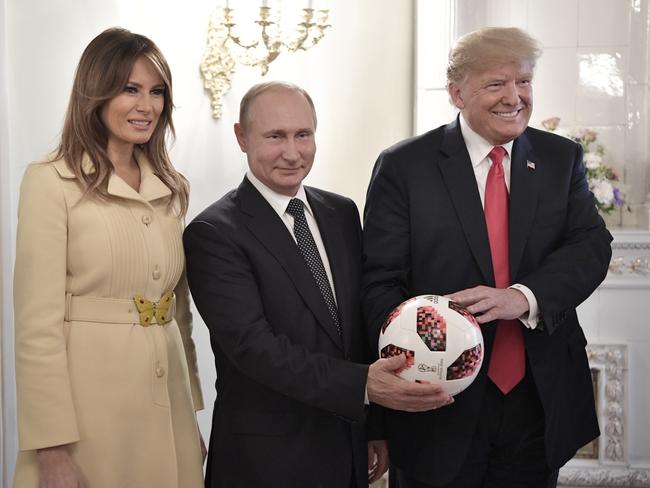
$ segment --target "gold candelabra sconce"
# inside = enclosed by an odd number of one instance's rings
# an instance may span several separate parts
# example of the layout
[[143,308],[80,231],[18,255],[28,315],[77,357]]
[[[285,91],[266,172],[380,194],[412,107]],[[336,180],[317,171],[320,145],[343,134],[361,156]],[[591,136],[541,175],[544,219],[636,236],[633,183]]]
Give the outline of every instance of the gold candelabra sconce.
[[[329,12],[328,8],[315,8],[313,0],[306,0],[307,6],[299,10],[295,23],[288,25],[283,18],[296,2],[287,2],[262,0],[255,19],[239,19],[238,9],[231,7],[232,0],[216,8],[209,19],[206,50],[200,65],[200,70],[205,89],[210,94],[212,116],[219,119],[222,115],[223,97],[230,88],[236,64],[260,68],[262,77],[268,72],[269,66],[283,51],[294,52],[301,50],[305,51],[316,45],[325,36],[325,30],[331,26],[327,23]],[[247,2],[241,0],[238,4],[245,11]],[[241,23],[246,20],[250,21],[246,24]]]

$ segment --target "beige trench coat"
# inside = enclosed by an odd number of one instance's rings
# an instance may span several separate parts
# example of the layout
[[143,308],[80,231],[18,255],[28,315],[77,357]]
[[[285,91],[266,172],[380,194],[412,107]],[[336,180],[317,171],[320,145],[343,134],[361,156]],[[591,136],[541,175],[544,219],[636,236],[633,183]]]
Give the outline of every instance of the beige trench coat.
[[[109,180],[108,192],[115,197],[106,202],[82,196],[80,186],[64,161],[31,164],[25,172],[20,193],[15,280],[15,344],[20,451],[13,484],[18,488],[38,487],[36,448],[73,443],[71,451],[90,488],[198,488],[203,486],[200,447],[194,411],[203,408],[191,331],[188,290],[183,271],[182,220],[166,210],[171,191],[153,173],[149,162],[140,154],[136,155],[142,173],[139,193],[114,174]],[[136,292],[156,302],[167,290],[176,292],[175,319],[162,325],[142,327],[131,303]]]

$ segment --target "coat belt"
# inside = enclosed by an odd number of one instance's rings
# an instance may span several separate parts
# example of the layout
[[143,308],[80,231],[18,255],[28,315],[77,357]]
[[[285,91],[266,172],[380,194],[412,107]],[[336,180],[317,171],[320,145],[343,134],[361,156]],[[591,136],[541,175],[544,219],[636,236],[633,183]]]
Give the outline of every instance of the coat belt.
[[[145,314],[151,318],[145,323],[143,315],[139,310],[134,299],[119,299],[84,296],[77,296],[67,293],[66,299],[64,320],[69,322],[74,321],[98,323],[109,323],[136,324],[147,326],[152,324],[163,325],[173,319],[175,315],[175,296],[171,293],[171,300],[168,306],[168,311],[164,315],[164,320],[156,320],[162,315],[154,313]],[[165,295],[157,302],[145,301],[153,307],[157,306]]]

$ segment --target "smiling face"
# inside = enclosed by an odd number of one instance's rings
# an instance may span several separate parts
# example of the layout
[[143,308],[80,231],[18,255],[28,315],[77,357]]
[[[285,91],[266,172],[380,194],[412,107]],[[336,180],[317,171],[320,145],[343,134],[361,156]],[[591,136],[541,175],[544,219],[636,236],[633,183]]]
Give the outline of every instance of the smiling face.
[[314,115],[307,99],[299,92],[284,88],[275,88],[261,93],[253,100],[246,128],[241,123],[235,124],[235,133],[241,149],[247,156],[249,167],[254,176],[271,189],[283,195],[295,196],[303,180],[311,170],[316,152]]
[[122,91],[103,106],[100,113],[101,119],[107,130],[108,147],[109,151],[127,146],[147,143],[151,137],[158,123],[165,101],[165,84],[151,62],[146,57],[139,57],[134,64],[127,82]]
[[449,83],[448,90],[454,104],[460,111],[471,128],[489,142],[494,145],[502,145],[518,137],[527,127],[532,111],[533,98],[532,93],[532,82],[533,70],[530,63],[525,61],[506,64],[474,73],[470,73],[462,83]]

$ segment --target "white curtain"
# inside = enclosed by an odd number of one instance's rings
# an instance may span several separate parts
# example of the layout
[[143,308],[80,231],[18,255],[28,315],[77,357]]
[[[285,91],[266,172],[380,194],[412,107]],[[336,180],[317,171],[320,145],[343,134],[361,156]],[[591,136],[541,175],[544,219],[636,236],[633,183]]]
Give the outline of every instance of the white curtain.
[[[238,116],[239,99],[252,84],[269,79],[286,79],[308,89],[317,106],[319,120],[317,161],[306,183],[350,196],[362,207],[372,166],[380,151],[412,133],[412,3],[387,0],[360,0],[353,2],[330,2],[330,27],[320,44],[306,52],[284,53],[271,65],[268,76],[262,80],[258,70],[238,66],[232,88],[224,100],[224,116],[219,120],[211,119],[208,95],[203,90],[198,67],[204,52],[209,15],[220,0],[185,2],[161,0],[154,15],[149,0],[54,0],[0,0],[0,246],[2,273],[2,336],[4,452],[2,470],[11,474],[17,450],[15,426],[15,397],[11,287],[18,191],[23,171],[30,161],[43,159],[56,145],[68,99],[75,67],[85,45],[104,28],[119,25],[152,38],[166,55],[174,76],[175,124],[178,138],[171,151],[174,164],[189,178],[192,190],[188,219],[238,184],[245,170],[245,158],[236,143],[232,128]],[[195,338],[204,393],[208,408],[198,414],[199,424],[206,440],[210,432],[215,373],[207,329],[195,312]],[[247,4],[250,0],[231,0],[231,6]]]
[[1,271],[0,288],[0,319],[2,335],[1,340],[2,349],[0,355],[0,373],[2,377],[2,388],[0,400],[0,413],[2,420],[0,427],[0,486],[10,487],[17,448],[17,437],[15,417],[15,391],[13,357],[13,313],[11,295],[12,271],[15,237],[15,207],[12,196],[13,195],[11,167],[9,163],[10,148],[9,141],[8,59],[7,38],[6,0],[0,0],[0,267]]

